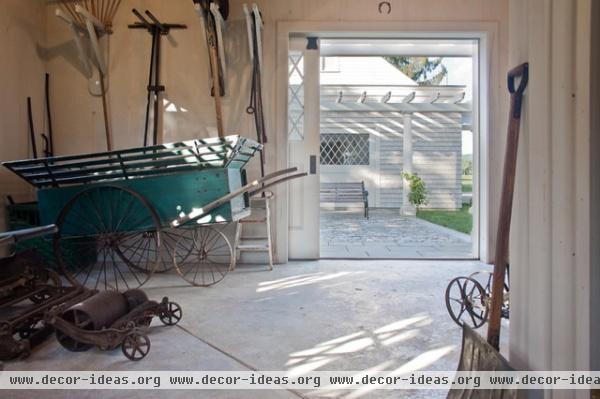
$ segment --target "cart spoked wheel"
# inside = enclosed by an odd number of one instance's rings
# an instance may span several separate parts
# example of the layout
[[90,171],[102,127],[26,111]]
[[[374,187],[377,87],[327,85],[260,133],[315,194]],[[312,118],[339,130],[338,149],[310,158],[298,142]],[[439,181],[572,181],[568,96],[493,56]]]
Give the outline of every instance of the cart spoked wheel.
[[77,285],[93,289],[108,290],[124,290],[141,286],[149,279],[157,267],[161,256],[161,239],[160,220],[154,208],[139,193],[124,187],[109,185],[104,185],[83,190],[70,200],[62,210],[56,223],[60,231],[54,236],[54,248],[56,260],[68,280]]
[[446,290],[445,298],[447,309],[452,319],[460,326],[466,324],[475,329],[479,328],[487,321],[488,313],[488,308],[487,304],[488,296],[484,289],[478,281],[469,277],[457,277],[450,282]]
[[159,317],[163,324],[171,326],[177,324],[181,320],[182,316],[182,309],[177,303],[173,302],[167,302],[165,311],[160,313]]
[[177,242],[176,251],[185,251],[189,252],[184,261],[178,261],[177,253],[174,257],[174,263],[177,273],[189,283],[196,286],[209,286],[221,281],[233,266],[233,253],[231,245],[226,236],[222,232],[210,227],[205,226],[193,229],[193,235]]
[[149,353],[150,349],[150,340],[147,335],[140,334],[136,332],[132,332],[125,337],[122,343],[121,348],[124,355],[129,359],[133,361],[137,361],[142,359]]
[[[175,262],[181,263],[185,261],[192,251],[192,246],[184,244],[193,239],[194,229],[184,228],[178,228],[176,229],[172,228],[163,230],[163,251],[161,263],[157,271],[159,272],[166,271],[173,269],[174,265]],[[176,260],[174,263],[174,257],[176,257]]]

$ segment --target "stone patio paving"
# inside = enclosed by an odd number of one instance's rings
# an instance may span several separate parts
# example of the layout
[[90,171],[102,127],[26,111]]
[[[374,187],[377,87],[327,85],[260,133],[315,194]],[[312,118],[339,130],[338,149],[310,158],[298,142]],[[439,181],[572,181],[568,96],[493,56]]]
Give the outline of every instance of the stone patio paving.
[[370,216],[368,220],[363,217],[362,210],[331,210],[321,209],[320,236],[321,258],[375,258],[384,259],[407,258],[413,259],[446,258],[468,259],[473,258],[471,236],[410,216],[400,216],[398,209],[370,209]]

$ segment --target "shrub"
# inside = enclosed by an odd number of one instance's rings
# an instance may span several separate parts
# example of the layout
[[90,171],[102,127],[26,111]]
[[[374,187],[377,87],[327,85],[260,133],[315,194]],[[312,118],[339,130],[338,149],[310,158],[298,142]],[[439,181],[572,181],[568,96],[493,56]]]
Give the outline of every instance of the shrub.
[[417,211],[422,206],[427,204],[427,192],[426,187],[424,182],[417,174],[413,173],[402,172],[402,176],[409,184],[410,191],[408,196],[409,202],[417,208]]

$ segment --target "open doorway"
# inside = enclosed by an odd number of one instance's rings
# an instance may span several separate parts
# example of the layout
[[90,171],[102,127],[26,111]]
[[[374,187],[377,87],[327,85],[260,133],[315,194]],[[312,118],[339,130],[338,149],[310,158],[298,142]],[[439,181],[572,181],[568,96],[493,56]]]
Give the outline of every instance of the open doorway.
[[478,130],[473,115],[477,110],[478,92],[478,41],[469,39],[321,39],[318,58],[319,98],[319,180],[320,258],[428,259],[432,258],[461,259],[478,258],[478,215],[474,204],[479,198],[473,176],[477,176],[477,166],[473,154]]

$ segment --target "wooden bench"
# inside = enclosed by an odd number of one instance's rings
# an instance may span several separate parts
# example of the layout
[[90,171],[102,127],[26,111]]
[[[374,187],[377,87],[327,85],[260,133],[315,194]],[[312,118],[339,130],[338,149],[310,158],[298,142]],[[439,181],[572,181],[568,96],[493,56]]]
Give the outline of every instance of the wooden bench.
[[361,203],[364,207],[364,217],[368,219],[369,218],[368,209],[368,192],[364,186],[364,182],[336,182],[334,183],[321,183],[320,188],[320,203]]

